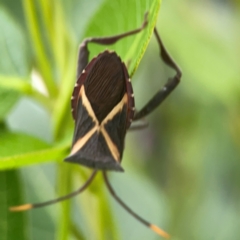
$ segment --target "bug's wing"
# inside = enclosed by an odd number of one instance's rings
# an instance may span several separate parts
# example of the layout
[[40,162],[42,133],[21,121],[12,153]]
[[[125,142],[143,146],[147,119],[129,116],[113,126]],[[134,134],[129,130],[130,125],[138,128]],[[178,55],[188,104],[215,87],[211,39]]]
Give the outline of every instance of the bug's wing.
[[122,167],[121,166],[114,158],[111,154],[110,149],[109,149],[106,141],[102,133],[99,133],[95,132],[86,143],[80,150],[73,154],[71,154],[64,160],[66,161],[74,163],[78,163],[82,165],[84,165],[91,168],[103,170],[108,170],[123,171]]
[[86,95],[84,86],[82,86],[80,91],[78,105],[76,122],[71,153],[65,160],[69,162],[78,163],[93,168],[98,169],[109,170],[124,171],[120,165],[120,159],[121,161],[124,145],[124,139],[126,132],[127,103],[127,94],[124,95],[122,99],[112,110],[101,123],[99,123],[88,99]]

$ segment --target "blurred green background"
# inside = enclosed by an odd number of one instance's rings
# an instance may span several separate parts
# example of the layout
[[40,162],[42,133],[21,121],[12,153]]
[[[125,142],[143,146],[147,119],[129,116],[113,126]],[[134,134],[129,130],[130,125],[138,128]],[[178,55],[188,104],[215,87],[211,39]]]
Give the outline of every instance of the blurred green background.
[[[30,202],[38,202],[48,200],[72,191],[82,185],[92,171],[85,168],[61,162],[69,152],[73,128],[70,112],[69,101],[75,78],[76,59],[78,46],[85,36],[102,36],[123,32],[140,26],[145,11],[149,9],[149,26],[144,33],[125,40],[108,48],[116,50],[125,61],[131,59],[130,74],[136,68],[150,36],[153,25],[157,18],[157,27],[167,48],[182,70],[183,74],[182,82],[160,107],[145,119],[149,122],[148,128],[140,131],[128,132],[122,164],[125,173],[110,173],[110,179],[118,194],[135,211],[148,220],[158,225],[171,234],[173,240],[188,240],[239,239],[240,231],[240,189],[240,122],[240,66],[239,62],[240,48],[240,1],[202,0],[182,0],[162,1],[160,13],[158,11],[160,1],[94,0],[89,1],[75,0],[68,1],[0,0],[0,147],[0,186],[0,240],[85,239],[89,240],[136,239],[159,239],[161,238],[139,223],[125,212],[109,195],[99,174],[91,186],[81,195],[63,203],[23,213],[10,213],[7,207]],[[155,39],[151,38],[150,43],[133,78],[136,106],[139,110],[174,72],[164,65],[158,55],[158,47]],[[91,46],[91,57],[106,48]]]

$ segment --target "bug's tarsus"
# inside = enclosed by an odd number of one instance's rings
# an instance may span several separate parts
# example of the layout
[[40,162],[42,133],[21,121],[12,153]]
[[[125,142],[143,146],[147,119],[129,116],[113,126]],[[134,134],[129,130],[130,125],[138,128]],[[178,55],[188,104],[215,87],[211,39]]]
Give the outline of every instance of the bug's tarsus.
[[156,28],[154,28],[154,33],[158,43],[160,50],[160,55],[163,60],[165,63],[176,71],[176,75],[168,80],[168,81],[161,90],[157,92],[141,110],[135,114],[134,119],[134,121],[142,118],[147,115],[151,112],[164,101],[164,100],[175,88],[179,83],[182,75],[180,68],[178,66],[167,51],[160,37]]
[[125,204],[116,194],[108,179],[106,171],[103,171],[103,174],[104,180],[109,191],[115,200],[130,214],[136,219],[159,235],[165,238],[169,238],[170,236],[170,235],[155,225],[150,223],[138,215]]
[[94,170],[89,178],[81,188],[80,188],[76,191],[64,196],[60,197],[59,198],[44,202],[40,203],[32,204],[25,204],[23,205],[10,207],[9,210],[12,211],[16,212],[17,211],[24,211],[29,210],[34,208],[38,208],[53,204],[54,204],[61,201],[71,198],[79,194],[85,190],[90,184],[93,180],[96,175],[97,171],[98,170]]
[[139,123],[133,122],[133,123],[128,130],[129,131],[141,130],[147,128],[149,125],[150,124],[146,121],[142,119],[141,119]]

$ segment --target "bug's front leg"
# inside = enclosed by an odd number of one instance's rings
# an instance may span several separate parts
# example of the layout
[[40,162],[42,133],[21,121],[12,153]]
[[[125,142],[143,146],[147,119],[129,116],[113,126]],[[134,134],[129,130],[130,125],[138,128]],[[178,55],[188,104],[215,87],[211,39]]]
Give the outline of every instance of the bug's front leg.
[[140,32],[146,27],[148,22],[147,20],[148,12],[144,14],[144,20],[141,27],[138,28],[128,32],[117,35],[106,37],[98,37],[86,38],[81,44],[79,48],[77,68],[77,80],[88,63],[89,52],[87,46],[88,48],[88,43],[94,43],[104,45],[110,45],[115,43],[119,40],[128,36],[136,34]]
[[182,74],[180,69],[178,66],[171,57],[164,46],[160,37],[155,27],[154,32],[154,33],[158,42],[160,50],[160,55],[164,62],[169,66],[175,70],[176,72],[175,76],[171,78],[170,77],[168,81],[163,87],[163,88],[158,91],[140,111],[136,112],[136,113],[133,120],[137,120],[142,118],[152,112],[156,107],[160,105],[169,94],[173,91],[180,81]]
[[87,43],[89,43],[85,40],[80,44],[79,49],[78,55],[77,68],[77,73],[76,80],[78,80],[78,79],[81,74],[83,70],[87,65],[88,63],[89,51],[87,47]]

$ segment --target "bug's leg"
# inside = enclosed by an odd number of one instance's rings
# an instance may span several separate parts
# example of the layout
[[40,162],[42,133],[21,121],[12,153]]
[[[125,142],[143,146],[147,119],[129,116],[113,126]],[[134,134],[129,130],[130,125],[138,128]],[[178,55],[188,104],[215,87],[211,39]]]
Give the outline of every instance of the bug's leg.
[[126,211],[143,224],[148,227],[156,233],[161,236],[165,238],[169,238],[170,237],[169,234],[164,231],[155,225],[150,223],[138,215],[129,208],[116,194],[114,190],[110,184],[109,180],[108,179],[107,174],[104,170],[103,173],[104,180],[106,184],[109,191],[113,197]]
[[147,20],[148,12],[144,14],[144,20],[141,27],[131,31],[117,35],[106,37],[98,37],[86,38],[81,44],[79,50],[78,57],[77,76],[77,80],[83,70],[86,66],[88,62],[88,60],[89,52],[87,47],[88,43],[94,43],[104,45],[110,45],[115,43],[119,40],[128,36],[136,34],[140,32],[146,27],[148,22]]
[[178,66],[171,57],[164,46],[160,37],[155,27],[154,29],[154,33],[158,42],[160,50],[160,55],[163,60],[165,63],[176,71],[176,73],[174,77],[168,79],[168,82],[164,85],[162,89],[156,93],[142,109],[136,113],[134,117],[134,121],[139,119],[147,115],[151,112],[164,101],[165,98],[173,91],[180,81],[182,74],[180,69]]
[[10,207],[9,210],[14,212],[19,211],[24,211],[29,210],[34,208],[38,208],[53,204],[73,197],[84,191],[87,188],[94,178],[96,176],[97,170],[95,170],[91,175],[88,180],[87,180],[83,186],[76,191],[64,196],[60,197],[56,199],[50,200],[45,202],[32,204],[27,204],[16,206]]
[[135,122],[131,124],[130,129],[129,127],[128,131],[141,130],[147,128],[149,124],[147,121],[141,119],[139,122],[140,123],[135,123]]

